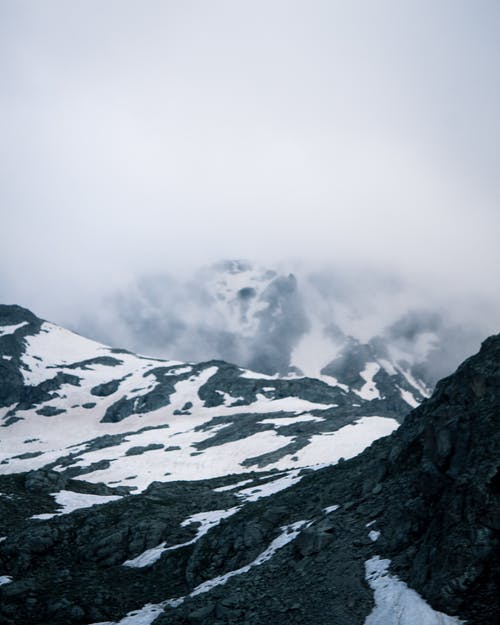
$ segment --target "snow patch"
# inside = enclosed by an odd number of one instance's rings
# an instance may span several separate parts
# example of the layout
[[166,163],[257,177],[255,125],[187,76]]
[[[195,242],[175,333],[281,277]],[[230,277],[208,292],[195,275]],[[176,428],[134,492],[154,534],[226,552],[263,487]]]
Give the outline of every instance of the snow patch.
[[334,505],[326,507],[323,509],[326,514],[328,514],[335,511],[339,508],[339,505]]
[[51,494],[55,499],[57,504],[63,509],[55,513],[48,513],[31,516],[32,519],[46,520],[57,516],[70,513],[75,510],[94,506],[95,505],[100,505],[121,499],[121,496],[113,495],[108,495],[106,496],[90,494],[79,493],[64,490]]
[[13,334],[16,330],[30,324],[26,321],[18,324],[12,325],[10,325],[0,326],[0,336],[4,336],[6,335]]
[[413,376],[410,370],[406,370],[401,367],[399,369],[401,373],[405,378],[409,384],[413,387],[424,397],[429,397],[430,395],[428,389]]
[[320,422],[326,420],[323,418],[305,413],[294,417],[282,417],[268,418],[261,421],[258,423],[265,424],[271,424],[277,426],[285,426],[293,424],[302,422],[311,421]]
[[239,482],[220,487],[214,489],[214,492],[224,492],[233,490],[250,483],[254,481],[251,479],[247,479]]
[[461,625],[463,621],[432,609],[418,593],[409,587],[395,576],[389,575],[388,570],[391,561],[375,556],[365,562],[366,579],[374,592],[375,606],[363,625]]
[[380,369],[380,365],[375,362],[370,362],[365,364],[365,369],[359,374],[365,381],[365,383],[359,391],[353,389],[356,394],[362,398],[369,401],[381,398],[380,393],[373,379],[373,378]]
[[240,375],[241,378],[249,379],[266,380],[270,380],[277,379],[278,376],[276,375],[271,376],[266,374],[256,372],[249,370],[242,369]]
[[419,402],[417,401],[412,393],[399,387],[396,387],[399,389],[402,399],[407,403],[413,408],[415,408],[419,406]]
[[287,455],[271,466],[278,469],[284,470],[294,466],[309,466],[335,464],[342,458],[348,459],[357,455],[379,438],[390,434],[400,426],[394,418],[375,416],[359,418],[354,424],[347,425],[334,432],[325,433],[312,436],[308,445],[294,453]]
[[143,608],[129,612],[124,618],[117,622],[103,622],[95,623],[92,625],[151,625],[156,619],[163,612],[164,604],[146,604]]
[[260,485],[241,490],[236,494],[246,502],[254,502],[263,497],[266,497],[288,488],[299,482],[302,478],[299,476],[300,468],[289,472],[283,476],[275,480],[270,481]]

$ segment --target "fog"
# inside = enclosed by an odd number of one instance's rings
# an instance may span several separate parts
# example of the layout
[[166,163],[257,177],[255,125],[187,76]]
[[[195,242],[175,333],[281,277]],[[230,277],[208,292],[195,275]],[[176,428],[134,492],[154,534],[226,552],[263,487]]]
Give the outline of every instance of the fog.
[[[500,305],[497,272],[500,265],[500,183],[497,154],[500,141],[499,52],[500,5],[494,1],[278,1],[107,1],[17,0],[0,4],[0,301],[32,307],[40,316],[111,337],[120,311],[114,304],[153,275],[168,275],[173,281],[168,306],[187,316],[200,307],[196,286],[185,291],[197,269],[224,258],[244,258],[297,275],[304,295],[307,284],[323,285],[309,291],[315,308],[329,308],[318,294],[329,288],[349,292],[348,319],[359,319],[359,337],[395,323],[405,310],[433,310],[479,335],[494,331]],[[380,284],[399,285],[390,299]]]

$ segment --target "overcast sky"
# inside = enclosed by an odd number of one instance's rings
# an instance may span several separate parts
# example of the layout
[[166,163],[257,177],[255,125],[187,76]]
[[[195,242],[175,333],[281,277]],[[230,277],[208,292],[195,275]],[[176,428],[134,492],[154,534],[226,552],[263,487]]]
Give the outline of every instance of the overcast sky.
[[297,1],[1,0],[0,9],[0,300],[35,307],[41,316],[60,317],[65,308],[141,273],[164,270],[173,273],[223,257],[244,257],[270,263],[291,258],[308,263],[397,269],[403,276],[434,281],[437,287],[497,298],[500,261],[500,184],[498,152],[500,144],[500,3],[496,0]]

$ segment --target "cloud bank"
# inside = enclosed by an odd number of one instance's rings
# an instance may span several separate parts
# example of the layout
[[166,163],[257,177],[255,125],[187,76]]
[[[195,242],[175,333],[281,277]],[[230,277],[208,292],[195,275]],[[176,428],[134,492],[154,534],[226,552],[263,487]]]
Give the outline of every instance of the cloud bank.
[[382,307],[369,277],[372,271],[393,276],[408,285],[425,285],[443,300],[469,302],[468,317],[488,315],[500,307],[495,271],[500,264],[500,222],[497,147],[500,143],[498,65],[500,8],[497,2],[335,2],[325,1],[187,2],[114,0],[78,2],[21,0],[0,6],[0,212],[0,299],[32,307],[41,315],[65,323],[83,311],[97,314],[101,302],[146,275],[167,274],[182,284],[196,268],[222,258],[247,257],[272,267],[282,261],[309,274],[365,275],[363,305]]

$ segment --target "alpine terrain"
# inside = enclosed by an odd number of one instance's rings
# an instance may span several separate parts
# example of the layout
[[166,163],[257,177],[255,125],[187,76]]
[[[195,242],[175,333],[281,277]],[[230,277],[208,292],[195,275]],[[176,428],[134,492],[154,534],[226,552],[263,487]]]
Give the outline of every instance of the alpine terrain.
[[[114,625],[249,624],[376,625],[481,625],[499,620],[499,508],[500,334],[485,340],[479,353],[464,362],[455,374],[439,382],[429,398],[430,381],[382,339],[366,343],[344,336],[334,358],[314,377],[305,377],[299,367],[272,367],[267,374],[218,360],[196,363],[151,358],[96,343],[46,321],[19,306],[0,306],[0,621],[6,625]],[[238,283],[238,297],[250,309],[255,296]]]

